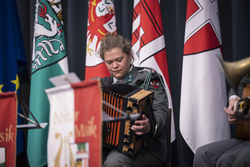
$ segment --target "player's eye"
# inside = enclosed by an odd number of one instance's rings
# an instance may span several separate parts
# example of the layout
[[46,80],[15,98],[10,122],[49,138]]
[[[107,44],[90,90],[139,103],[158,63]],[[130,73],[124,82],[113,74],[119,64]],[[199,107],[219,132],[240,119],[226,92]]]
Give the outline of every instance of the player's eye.
[[112,61],[106,61],[107,64],[112,64]]
[[123,59],[123,57],[121,57],[116,60],[119,62],[121,62]]

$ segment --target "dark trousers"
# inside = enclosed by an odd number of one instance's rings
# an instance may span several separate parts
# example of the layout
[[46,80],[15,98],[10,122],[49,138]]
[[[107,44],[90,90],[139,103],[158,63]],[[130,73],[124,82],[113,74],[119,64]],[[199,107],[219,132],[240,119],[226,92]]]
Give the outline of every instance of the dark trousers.
[[230,140],[225,140],[209,144],[201,147],[197,149],[197,150],[194,157],[193,167],[245,167],[249,167],[250,165],[250,141],[239,140],[235,139],[228,139]]
[[143,150],[133,157],[129,157],[129,156],[123,154],[116,151],[112,151],[107,154],[108,153],[103,153],[108,155],[105,157],[103,157],[104,159],[103,167],[164,167],[164,163],[159,159],[150,153],[147,152]]

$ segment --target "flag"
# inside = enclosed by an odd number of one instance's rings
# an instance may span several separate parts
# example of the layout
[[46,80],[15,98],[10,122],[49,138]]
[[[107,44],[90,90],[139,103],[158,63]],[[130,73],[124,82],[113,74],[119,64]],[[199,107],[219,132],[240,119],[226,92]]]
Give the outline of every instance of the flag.
[[52,88],[46,90],[50,104],[50,122],[48,142],[48,166],[62,166],[101,167],[102,163],[101,161],[102,149],[101,143],[102,141],[102,94],[100,81],[95,80],[88,80],[69,85],[69,84]]
[[[62,21],[62,7],[60,1],[42,0],[36,0],[36,7],[34,27],[33,46],[32,60],[31,69],[31,78],[30,101],[30,110],[38,121],[39,123],[44,122],[49,123],[49,104],[48,99],[44,90],[54,86],[50,83],[49,78],[67,73],[68,73],[68,65],[67,61],[66,52],[65,38]],[[27,148],[28,158],[30,166],[34,167],[39,166],[43,166],[47,164],[47,148],[48,126],[44,129],[40,129],[32,130],[28,131],[28,144]]]
[[189,0],[187,2],[186,21],[184,45],[184,52],[182,74],[181,94],[180,111],[180,130],[183,137],[193,152],[195,152],[198,147],[216,141],[230,138],[229,124],[226,115],[223,110],[223,107],[226,106],[227,99],[226,92],[225,77],[219,66],[217,59],[216,58],[218,54],[222,59],[222,43],[219,20],[217,0],[213,1],[201,0],[197,1]]
[[105,65],[100,57],[98,52],[101,44],[101,38],[103,38],[107,32],[113,33],[117,32],[116,28],[115,11],[113,0],[89,0],[88,12],[88,16],[87,31],[86,51],[85,76],[85,80],[87,80],[96,77],[105,77],[110,76],[110,74],[107,69]]
[[[132,38],[132,49],[135,54],[134,56],[135,58],[134,65],[138,66],[149,67],[155,69],[163,78],[168,99],[169,104],[169,108],[173,109],[171,96],[170,91],[170,86],[167,61],[166,53],[166,49],[164,36],[160,6],[158,0],[135,0],[134,3],[133,19]],[[174,141],[175,137],[175,129],[173,115],[172,113],[171,128],[171,141]]]
[[16,93],[14,92],[8,92],[6,93],[1,93],[0,96],[1,111],[0,114],[0,166],[13,167],[16,165],[16,136],[17,128],[16,130],[17,120],[17,100]]
[[[20,93],[20,89],[19,74],[26,66],[26,61],[24,48],[21,29],[19,21],[17,8],[15,0],[10,0],[6,1],[2,1],[0,9],[0,18],[4,24],[0,28],[0,85],[0,93],[6,92],[10,91]],[[24,150],[23,133],[22,131],[17,131],[17,154],[21,153]],[[22,124],[22,118],[18,116],[18,124]],[[21,112],[20,108],[17,112]]]

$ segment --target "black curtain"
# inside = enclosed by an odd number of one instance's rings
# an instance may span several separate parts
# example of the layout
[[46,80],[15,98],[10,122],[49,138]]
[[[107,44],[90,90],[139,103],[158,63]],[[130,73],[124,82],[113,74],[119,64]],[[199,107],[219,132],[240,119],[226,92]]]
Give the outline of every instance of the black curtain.
[[[179,129],[179,120],[180,98],[183,50],[186,10],[186,0],[161,0],[162,17],[166,43],[168,64],[170,80],[170,86],[172,95],[174,114],[176,133],[176,139],[172,144],[172,152],[171,159],[173,167],[192,167],[193,153],[182,138]],[[235,61],[250,56],[250,50],[248,47],[250,44],[250,22],[250,0],[218,0],[220,15],[221,30],[223,43],[223,50],[224,60],[229,61]],[[62,0],[63,10],[64,28],[66,35],[67,55],[68,53],[69,68],[70,72],[75,72],[81,80],[84,80],[84,74],[86,38],[88,4],[88,0]],[[22,30],[28,64],[26,75],[20,78],[22,95],[26,102],[29,103],[30,68],[32,53],[32,42],[35,4],[35,0],[17,0],[17,2]],[[131,39],[133,0],[115,0],[115,6],[118,32],[127,38]],[[22,161],[24,161],[22,156]]]

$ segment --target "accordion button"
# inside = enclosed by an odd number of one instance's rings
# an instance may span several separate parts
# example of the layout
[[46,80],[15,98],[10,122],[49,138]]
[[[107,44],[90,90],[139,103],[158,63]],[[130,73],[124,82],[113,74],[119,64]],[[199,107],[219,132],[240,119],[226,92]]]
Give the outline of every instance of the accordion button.
[[131,107],[127,107],[127,112],[130,113],[133,111]]
[[137,108],[138,104],[137,106],[137,103],[133,103],[132,107],[133,105],[133,108]]
[[133,149],[129,148],[128,147],[128,151],[129,155],[133,155]]
[[128,148],[129,146],[129,142],[125,142],[123,143],[124,147]]

